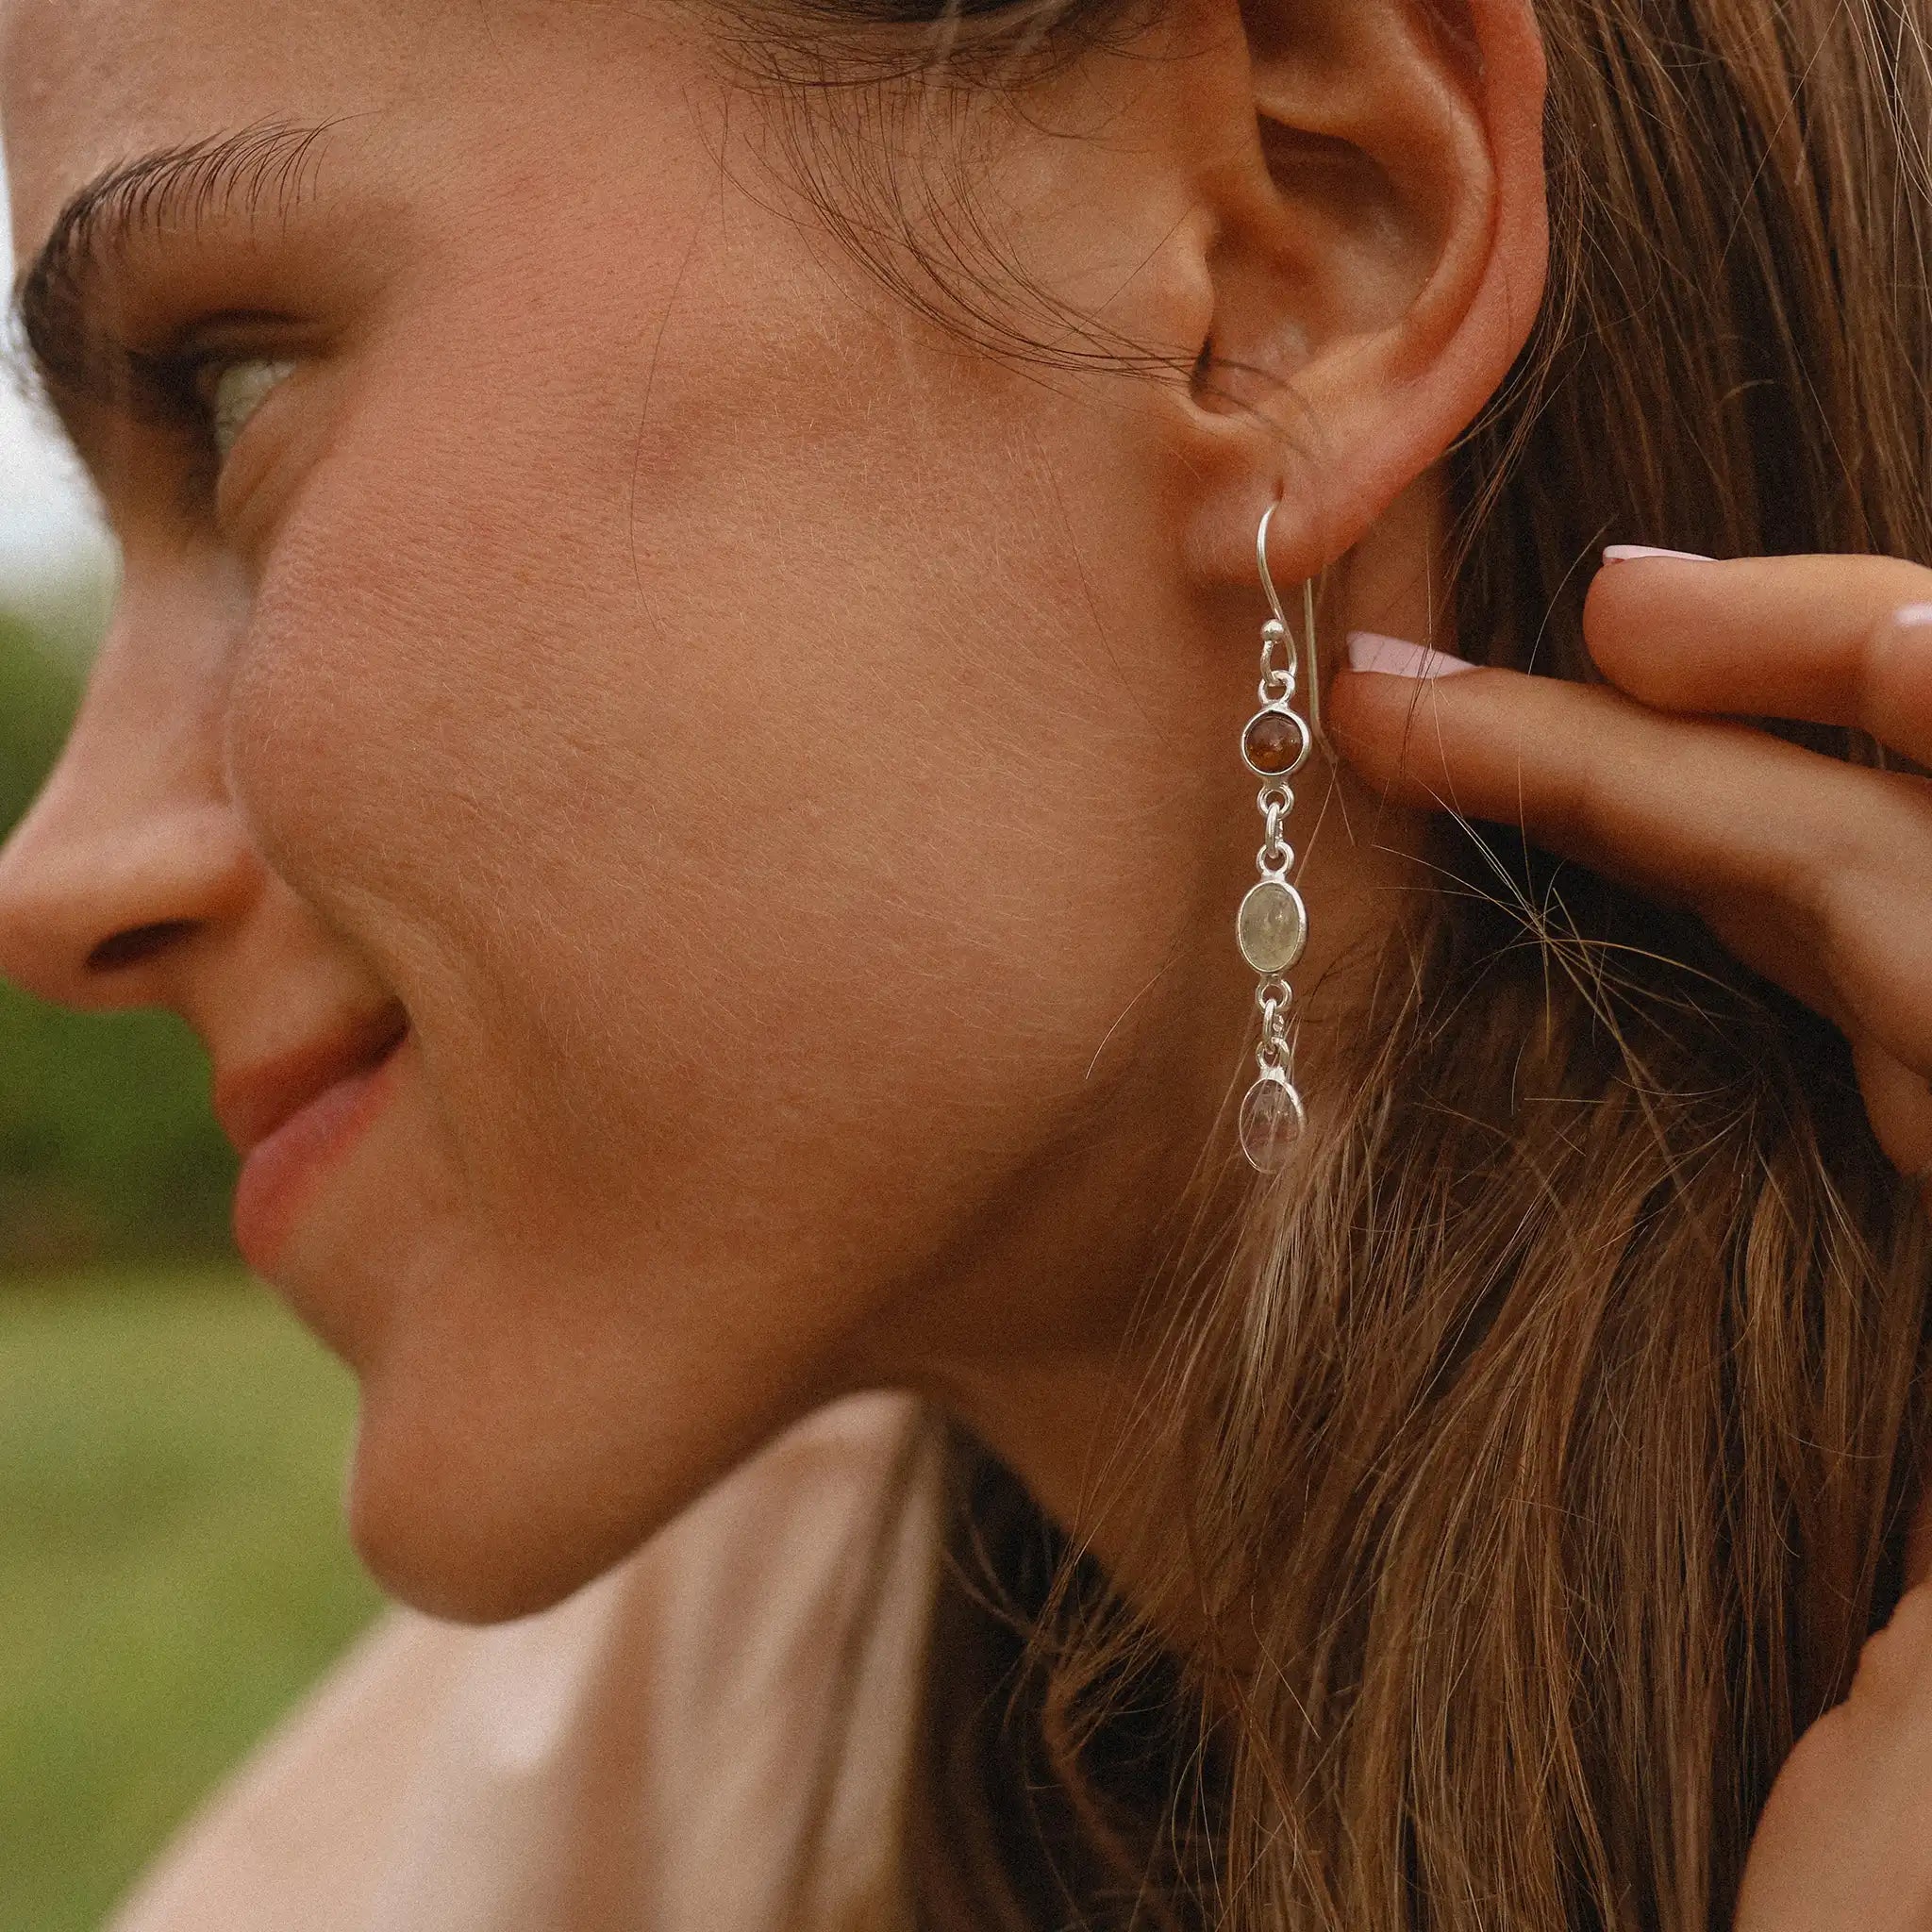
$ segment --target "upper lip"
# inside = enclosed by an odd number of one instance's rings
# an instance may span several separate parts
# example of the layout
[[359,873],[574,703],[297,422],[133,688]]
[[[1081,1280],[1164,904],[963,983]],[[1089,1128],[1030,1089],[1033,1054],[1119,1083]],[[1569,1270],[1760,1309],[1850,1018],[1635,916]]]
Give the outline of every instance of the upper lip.
[[337,1083],[385,1059],[409,1029],[406,1014],[393,1006],[282,1053],[218,1073],[213,1084],[213,1109],[225,1133],[243,1157],[308,1104]]

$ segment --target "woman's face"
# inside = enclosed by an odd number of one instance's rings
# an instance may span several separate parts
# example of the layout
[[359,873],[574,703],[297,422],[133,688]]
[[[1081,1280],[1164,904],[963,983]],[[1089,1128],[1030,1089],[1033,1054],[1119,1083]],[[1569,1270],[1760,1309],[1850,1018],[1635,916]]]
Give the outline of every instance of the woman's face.
[[[124,541],[125,587],[67,760],[0,866],[0,952],[8,970],[58,998],[175,1007],[208,1043],[222,1113],[252,1158],[237,1211],[244,1252],[358,1373],[364,1397],[350,1513],[364,1556],[400,1595],[459,1616],[534,1608],[596,1574],[775,1426],[842,1389],[906,1380],[956,1397],[1067,1358],[1104,1359],[1241,1061],[1251,988],[1230,939],[1257,823],[1234,749],[1252,694],[1257,601],[1189,568],[1174,386],[1031,370],[979,353],[884,291],[802,201],[784,108],[734,84],[696,16],[664,8],[455,0],[9,0],[3,100],[21,260],[53,242],[32,318],[68,376],[61,399]],[[1192,357],[1200,291],[1167,261],[1187,223],[1178,91],[1152,64],[1092,59],[1055,82],[1059,126],[1009,121],[978,186],[1017,264],[1124,334]],[[160,156],[78,221],[61,213],[89,183]],[[1333,946],[1360,923],[1346,893],[1321,886]],[[837,135],[803,125],[804,151],[837,163]]]

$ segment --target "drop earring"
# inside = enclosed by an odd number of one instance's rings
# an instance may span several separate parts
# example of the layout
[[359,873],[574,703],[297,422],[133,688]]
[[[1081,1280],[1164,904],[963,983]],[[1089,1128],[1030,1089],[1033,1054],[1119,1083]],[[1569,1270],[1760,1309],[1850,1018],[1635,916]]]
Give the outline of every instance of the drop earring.
[[[1288,1024],[1293,991],[1287,978],[1305,952],[1308,927],[1307,906],[1291,878],[1297,856],[1284,834],[1296,802],[1291,783],[1322,734],[1313,578],[1304,584],[1303,642],[1299,647],[1273,581],[1268,559],[1268,536],[1276,503],[1263,514],[1256,539],[1259,576],[1272,614],[1262,627],[1260,709],[1243,729],[1240,749],[1247,770],[1263,780],[1257,801],[1264,822],[1264,840],[1258,854],[1259,881],[1244,895],[1236,924],[1241,956],[1259,976],[1257,998],[1261,1019],[1257,1078],[1241,1105],[1238,1128],[1242,1151],[1257,1173],[1274,1175],[1285,1167],[1307,1124],[1305,1106],[1293,1079],[1293,1047]],[[1306,657],[1309,719],[1294,709]]]

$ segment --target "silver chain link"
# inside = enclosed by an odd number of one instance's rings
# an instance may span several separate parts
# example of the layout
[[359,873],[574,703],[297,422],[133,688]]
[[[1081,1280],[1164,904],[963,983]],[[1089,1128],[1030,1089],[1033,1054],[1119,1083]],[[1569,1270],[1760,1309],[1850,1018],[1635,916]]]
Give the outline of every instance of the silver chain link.
[[1288,1031],[1288,1017],[1292,1000],[1292,990],[1286,980],[1277,975],[1263,980],[1257,991],[1257,1002],[1261,1017],[1261,1035],[1257,1054],[1257,1065],[1261,1074],[1287,1073],[1291,1062],[1291,1048]]

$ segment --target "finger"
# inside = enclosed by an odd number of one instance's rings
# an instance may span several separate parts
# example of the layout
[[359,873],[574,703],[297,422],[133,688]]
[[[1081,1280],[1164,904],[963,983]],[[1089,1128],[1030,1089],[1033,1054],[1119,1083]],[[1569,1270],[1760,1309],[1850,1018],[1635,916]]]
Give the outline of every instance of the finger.
[[1875,1138],[1887,1158],[1900,1173],[1924,1184],[1932,1181],[1932,1084],[1870,1040],[1854,1040],[1854,1060],[1861,1096]]
[[1723,561],[1647,558],[1611,563],[1599,573],[1585,608],[1585,635],[1592,658],[1613,684],[1650,706],[1675,711],[1768,717],[1857,728],[1919,764],[1932,763],[1932,572],[1889,558],[1796,557]]
[[1657,713],[1610,690],[1498,671],[1427,679],[1344,672],[1335,679],[1329,716],[1338,741],[1362,774],[1398,802],[1517,825],[1531,841],[1653,895],[1694,908],[1748,964],[1923,1074],[1932,1066],[1932,812],[1926,781],[1857,768],[1812,754],[1737,724]]
[[1932,1710],[1932,1587],[1921,1585],[1904,1593],[1885,1626],[1867,1640],[1861,1650],[1851,1695],[1852,1705],[1870,1710],[1882,1707],[1894,1713],[1916,1707]]

